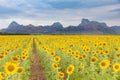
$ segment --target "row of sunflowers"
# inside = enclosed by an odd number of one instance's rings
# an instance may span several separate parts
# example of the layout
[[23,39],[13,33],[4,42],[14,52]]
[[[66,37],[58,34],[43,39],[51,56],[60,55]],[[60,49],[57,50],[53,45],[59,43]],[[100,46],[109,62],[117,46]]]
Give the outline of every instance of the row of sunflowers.
[[39,36],[0,36],[0,80],[27,80],[31,79],[29,78],[31,74],[30,70],[30,66],[32,57],[32,46],[34,41],[35,41],[37,52],[39,55],[43,69],[45,73],[45,76],[47,80],[119,80],[120,78],[120,36],[112,36],[91,35],[93,36],[87,35],[43,35]]
[[28,69],[30,69],[31,53],[31,49],[32,39],[31,37],[19,36],[0,36],[0,80],[29,80],[30,70]]
[[37,36],[35,40],[37,48],[37,50],[42,61],[43,66],[47,80],[119,80],[120,78],[120,36],[104,36],[96,35],[91,36],[89,35],[73,35],[75,36],[69,35],[70,36],[62,35],[63,36],[59,35],[49,36],[45,35],[47,36]]

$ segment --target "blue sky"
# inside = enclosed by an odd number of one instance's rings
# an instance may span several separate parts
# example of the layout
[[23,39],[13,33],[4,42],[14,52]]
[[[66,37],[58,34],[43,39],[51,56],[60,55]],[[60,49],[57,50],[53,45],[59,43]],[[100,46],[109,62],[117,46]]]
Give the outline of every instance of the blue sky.
[[82,18],[87,18],[91,20],[94,20],[102,22],[106,22],[109,26],[114,25],[120,25],[120,0],[0,0],[0,29],[8,27],[9,23],[10,23],[13,21],[15,21],[19,23],[19,24],[23,24],[25,25],[29,24],[38,25],[50,25],[54,22],[60,22],[65,26],[72,25],[76,25],[80,24]]

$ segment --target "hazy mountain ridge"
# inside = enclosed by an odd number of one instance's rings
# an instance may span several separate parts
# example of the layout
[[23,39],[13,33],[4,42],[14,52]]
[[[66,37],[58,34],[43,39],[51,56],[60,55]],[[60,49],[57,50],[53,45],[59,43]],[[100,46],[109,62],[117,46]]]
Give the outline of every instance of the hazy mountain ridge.
[[24,26],[26,25],[21,25],[14,21],[11,23],[10,24],[8,27],[8,28],[0,30],[0,32],[11,33],[20,33],[35,34],[43,34],[41,33],[48,34],[120,34],[120,26],[114,26],[110,27],[105,24],[107,23],[102,23],[95,21],[90,21],[87,19],[82,19],[81,23],[77,26],[73,26],[63,27],[63,26],[60,22],[56,22],[51,25],[45,26],[35,26],[31,24]]

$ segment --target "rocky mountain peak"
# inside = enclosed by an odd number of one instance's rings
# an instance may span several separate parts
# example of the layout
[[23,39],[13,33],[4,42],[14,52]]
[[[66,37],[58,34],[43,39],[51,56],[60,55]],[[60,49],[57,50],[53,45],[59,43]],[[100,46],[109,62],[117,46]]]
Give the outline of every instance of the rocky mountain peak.
[[9,28],[13,28],[18,26],[20,25],[16,22],[14,21],[10,23],[8,27]]
[[81,24],[88,24],[90,21],[87,19],[82,19]]
[[52,24],[52,27],[59,28],[63,28],[63,26],[60,22],[56,22]]

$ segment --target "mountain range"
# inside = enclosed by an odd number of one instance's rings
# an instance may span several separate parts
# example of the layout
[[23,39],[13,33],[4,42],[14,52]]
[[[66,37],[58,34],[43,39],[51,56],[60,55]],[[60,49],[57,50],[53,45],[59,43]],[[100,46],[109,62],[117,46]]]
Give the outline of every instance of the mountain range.
[[91,21],[87,19],[82,19],[80,24],[77,26],[73,26],[63,27],[63,26],[60,22],[56,22],[51,25],[43,26],[35,26],[31,24],[27,25],[21,25],[14,21],[9,24],[8,28],[4,29],[1,29],[0,32],[3,33],[13,33],[17,34],[21,33],[30,34],[120,34],[120,26],[111,26],[111,27],[109,26],[105,23],[103,23],[95,21]]

